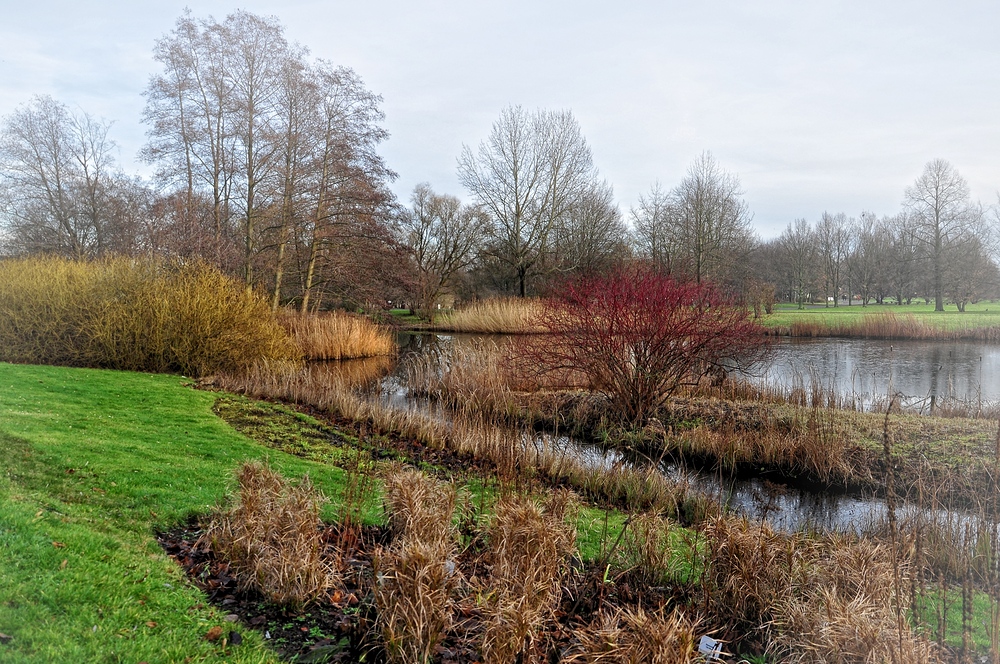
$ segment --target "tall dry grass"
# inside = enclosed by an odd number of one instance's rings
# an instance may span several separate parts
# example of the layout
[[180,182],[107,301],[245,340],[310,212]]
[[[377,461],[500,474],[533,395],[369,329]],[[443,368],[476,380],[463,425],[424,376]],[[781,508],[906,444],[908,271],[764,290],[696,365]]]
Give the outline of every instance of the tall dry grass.
[[216,383],[220,388],[258,398],[272,398],[313,407],[337,416],[370,425],[377,431],[416,441],[433,449],[446,449],[456,454],[487,462],[503,477],[525,476],[542,478],[556,485],[568,485],[594,499],[641,509],[654,509],[688,518],[709,508],[690,494],[685,483],[669,479],[652,467],[641,469],[622,464],[607,466],[586,462],[552,436],[536,436],[534,431],[506,426],[494,419],[467,413],[456,416],[451,425],[424,413],[396,408],[364,398],[329,383],[322,372],[309,367],[299,370],[273,369],[263,366],[242,374],[220,376]]
[[212,550],[228,561],[236,579],[242,587],[258,590],[275,603],[299,608],[315,600],[339,581],[336,570],[323,555],[324,547],[320,509],[325,499],[311,484],[306,476],[297,486],[291,486],[278,474],[260,462],[252,461],[242,465],[238,471],[238,494],[233,505],[218,511],[213,515],[202,538],[210,542]]
[[456,589],[461,579],[456,562],[456,540],[452,520],[455,504],[454,488],[437,482],[418,471],[396,469],[385,478],[386,504],[395,539],[391,549],[378,551],[373,564],[376,577],[374,598],[378,613],[377,620],[390,661],[406,664],[430,664],[436,648],[453,622]]
[[482,649],[484,661],[489,664],[504,664],[516,661],[536,661],[529,656],[533,649],[535,634],[552,619],[561,595],[561,582],[575,548],[575,528],[568,523],[567,516],[572,504],[570,494],[564,491],[552,494],[543,506],[529,497],[516,495],[501,498],[495,506],[493,520],[489,530],[489,544],[491,551],[491,574],[489,594],[484,613],[485,627]]
[[205,263],[182,264],[120,258],[94,262],[83,262],[54,258],[32,258],[0,261],[0,361],[96,367],[151,372],[178,372],[199,377],[219,371],[239,372],[262,360],[274,363],[300,362],[301,356],[274,319],[264,299]]
[[493,298],[495,299],[480,300],[442,317],[434,327],[441,330],[466,333],[495,334],[526,334],[544,332],[540,322],[544,311],[544,305],[540,300],[521,298]]
[[340,360],[392,355],[396,347],[392,334],[384,328],[377,325],[367,318],[343,312],[307,313],[285,310],[279,314],[278,321],[301,350],[304,357],[309,360]]
[[740,634],[756,634],[781,661],[818,663],[825,662],[941,662],[937,648],[898,619],[897,608],[911,606],[913,568],[909,559],[898,554],[909,549],[908,544],[891,545],[839,535],[818,536],[778,534],[765,525],[725,516],[710,521],[704,532],[708,552],[702,581],[706,611],[715,623],[735,627]]
[[897,314],[893,312],[881,312],[863,316],[860,320],[830,322],[821,320],[797,321],[788,326],[769,328],[768,333],[782,336],[805,337],[835,337],[881,339],[939,340],[943,341],[966,340],[989,342],[1000,342],[1000,326],[974,326],[970,325],[946,328],[920,319],[912,314]]

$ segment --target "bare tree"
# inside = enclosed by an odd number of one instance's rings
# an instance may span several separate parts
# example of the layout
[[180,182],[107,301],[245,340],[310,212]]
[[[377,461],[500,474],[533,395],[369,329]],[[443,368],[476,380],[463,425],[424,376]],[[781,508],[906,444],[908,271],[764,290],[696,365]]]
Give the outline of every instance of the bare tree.
[[111,185],[118,176],[112,157],[114,144],[108,137],[109,123],[98,121],[86,114],[71,114],[64,105],[47,96],[38,96],[6,118],[0,128],[0,203],[7,232],[16,252],[54,252],[77,258],[91,257],[108,251],[114,240],[112,232],[113,216]]
[[659,182],[654,182],[647,195],[640,195],[637,206],[631,209],[630,213],[633,224],[634,241],[639,254],[650,261],[660,270],[667,274],[672,273],[676,259],[678,236],[676,226],[676,216],[669,194],[663,190]]
[[461,182],[491,217],[484,253],[511,271],[521,296],[527,294],[529,278],[545,263],[545,254],[550,245],[550,234],[558,221],[567,214],[596,179],[591,152],[576,120],[569,111],[537,111],[531,114],[517,105],[503,109],[488,138],[475,153],[466,145],[459,160],[458,174]]
[[817,224],[815,231],[818,251],[822,261],[824,290],[827,297],[827,304],[832,297],[834,307],[839,306],[842,284],[842,274],[850,249],[850,236],[847,218],[843,212],[835,215],[824,212],[821,219]]
[[615,201],[612,187],[607,181],[594,182],[580,197],[557,223],[553,233],[552,252],[556,269],[562,273],[594,274],[606,271],[623,260],[627,252],[627,230],[622,220],[620,211]]
[[482,211],[473,206],[463,205],[459,199],[453,196],[435,194],[428,184],[423,183],[416,186],[411,198],[411,208],[404,217],[403,228],[405,235],[404,241],[411,251],[419,275],[420,309],[422,314],[433,320],[433,304],[453,283],[458,274],[472,263],[486,220]]
[[811,297],[817,276],[817,251],[814,231],[805,219],[795,219],[782,233],[778,239],[777,244],[780,249],[781,262],[784,267],[791,297],[801,309]]
[[686,176],[672,193],[672,204],[676,214],[678,242],[678,255],[690,277],[699,283],[704,279],[725,280],[727,271],[745,257],[753,243],[753,235],[751,227],[752,215],[742,197],[743,193],[738,177],[721,169],[710,153],[705,151],[690,167]]
[[950,163],[942,159],[935,159],[926,165],[922,174],[905,193],[904,206],[913,216],[918,226],[920,240],[927,247],[933,272],[933,293],[936,311],[944,311],[946,259],[950,245],[968,241],[970,237],[970,229],[982,215],[981,210],[970,202],[970,192],[966,182]]

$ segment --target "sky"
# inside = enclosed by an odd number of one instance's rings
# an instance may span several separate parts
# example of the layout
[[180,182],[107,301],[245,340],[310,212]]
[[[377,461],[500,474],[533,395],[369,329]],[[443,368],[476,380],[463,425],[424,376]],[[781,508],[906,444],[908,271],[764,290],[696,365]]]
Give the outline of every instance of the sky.
[[367,0],[363,2],[320,0],[256,0],[235,4],[213,0],[4,1],[0,30],[0,115],[5,117],[36,94],[48,94],[72,108],[114,122],[111,134],[120,147],[119,162],[127,171],[147,174],[151,169],[136,158],[145,140],[143,89],[158,66],[151,57],[154,41],[168,33],[186,6],[195,16],[222,19],[237,7],[280,19],[289,40],[307,47],[313,56],[353,68],[382,97],[389,137],[381,153],[399,176],[392,188],[404,203],[417,183],[428,182],[437,191],[469,198],[458,182],[455,163],[464,145],[478,147],[505,106],[571,110],[581,125],[602,176],[612,183],[624,214],[655,181],[672,189],[702,151],[710,151],[722,168],[739,176],[760,237],[775,237],[795,218],[815,221],[825,212],[893,214],[900,210],[905,191],[932,158],[945,158],[967,179],[974,199],[993,205],[1000,185],[1000,3],[952,1],[782,2],[756,1],[493,1]]

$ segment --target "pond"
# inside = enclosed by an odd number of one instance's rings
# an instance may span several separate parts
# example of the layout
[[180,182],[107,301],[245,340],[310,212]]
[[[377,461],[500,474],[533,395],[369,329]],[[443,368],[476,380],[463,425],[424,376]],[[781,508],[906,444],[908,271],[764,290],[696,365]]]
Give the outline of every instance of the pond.
[[868,409],[885,403],[893,395],[898,395],[903,407],[930,413],[943,402],[962,403],[975,407],[1000,402],[1000,346],[973,342],[889,341],[880,340],[780,338],[776,344],[771,362],[746,378],[787,390],[800,387],[810,392],[814,387],[837,394],[841,403],[852,404],[859,409]]

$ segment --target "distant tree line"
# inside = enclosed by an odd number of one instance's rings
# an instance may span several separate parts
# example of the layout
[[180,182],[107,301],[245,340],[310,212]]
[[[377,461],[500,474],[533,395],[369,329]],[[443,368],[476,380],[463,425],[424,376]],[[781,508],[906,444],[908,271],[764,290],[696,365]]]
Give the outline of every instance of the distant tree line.
[[207,261],[269,295],[273,307],[382,306],[401,303],[427,313],[445,298],[461,300],[498,294],[532,296],[571,276],[604,273],[636,260],[677,279],[716,283],[761,311],[775,299],[832,306],[922,300],[959,306],[997,296],[1000,282],[993,229],[998,212],[971,201],[967,184],[949,163],[935,159],[905,193],[901,212],[892,216],[825,214],[816,221],[794,220],[776,240],[760,241],[738,177],[724,170],[708,151],[699,156],[672,190],[657,182],[623,215],[610,184],[600,176],[579,124],[571,112],[505,107],[484,141],[458,155],[458,175],[470,201],[418,184],[407,206],[396,200],[389,187],[396,176],[377,151],[386,138],[380,101],[352,69],[310,58],[305,48],[289,43],[278,20],[238,10],[221,21],[183,14],[153,48],[160,70],[148,80],[144,118],[148,139],[140,157],[155,169],[150,179],[128,176],[115,161],[109,123],[39,95],[0,122],[0,251],[7,255],[45,253],[85,259],[109,255],[158,256]]

